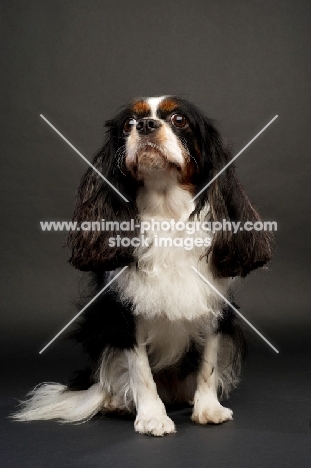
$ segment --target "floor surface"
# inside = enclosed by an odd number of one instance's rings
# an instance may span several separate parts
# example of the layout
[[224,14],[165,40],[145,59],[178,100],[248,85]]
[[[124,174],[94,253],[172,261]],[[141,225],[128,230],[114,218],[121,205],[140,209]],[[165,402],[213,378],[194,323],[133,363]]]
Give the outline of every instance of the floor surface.
[[234,420],[221,425],[198,426],[190,421],[191,408],[180,408],[169,411],[169,415],[176,423],[177,433],[161,438],[157,438],[136,434],[133,429],[133,419],[113,416],[98,418],[82,425],[63,425],[52,421],[42,422],[18,423],[6,418],[14,408],[17,398],[23,398],[26,392],[36,384],[43,381],[64,381],[71,371],[79,367],[72,362],[77,360],[78,351],[67,349],[67,344],[56,344],[44,357],[25,352],[21,358],[7,358],[5,368],[2,373],[5,377],[0,391],[1,415],[1,436],[0,467],[35,467],[54,468],[71,467],[80,468],[103,467],[107,468],[190,467],[253,467],[307,468],[311,466],[311,353],[307,330],[295,330],[285,336],[275,336],[274,343],[280,347],[280,355],[276,354],[262,342],[253,339],[240,386],[226,403],[234,412]]

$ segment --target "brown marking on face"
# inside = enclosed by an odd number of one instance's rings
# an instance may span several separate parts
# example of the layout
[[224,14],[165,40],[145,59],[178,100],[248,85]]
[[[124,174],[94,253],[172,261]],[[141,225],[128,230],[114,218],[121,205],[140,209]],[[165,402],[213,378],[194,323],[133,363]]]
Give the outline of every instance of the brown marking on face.
[[192,158],[187,157],[189,158],[186,159],[186,163],[182,169],[180,175],[181,187],[188,191],[192,194],[196,193],[195,192],[196,187],[194,182],[196,171],[197,170],[196,165]]
[[196,188],[195,181],[198,169],[197,163],[195,162],[201,154],[199,147],[197,143],[195,143],[195,150],[197,154],[195,158],[190,156],[188,152],[184,151],[183,152],[185,163],[184,167],[181,170],[180,177],[181,185],[184,189],[189,191],[190,193],[194,195]]
[[176,110],[178,106],[176,102],[173,98],[167,98],[160,102],[159,107],[159,111],[164,113],[169,114]]
[[133,113],[139,116],[147,116],[151,114],[151,109],[149,105],[146,101],[142,100],[137,100],[139,101],[134,102],[132,109]]

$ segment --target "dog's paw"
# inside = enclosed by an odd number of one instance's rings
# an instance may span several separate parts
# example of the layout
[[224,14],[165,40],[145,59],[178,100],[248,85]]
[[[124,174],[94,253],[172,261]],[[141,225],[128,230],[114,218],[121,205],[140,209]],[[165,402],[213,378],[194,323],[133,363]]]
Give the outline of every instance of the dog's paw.
[[141,417],[137,415],[134,425],[136,431],[142,434],[147,434],[155,436],[163,436],[170,433],[175,433],[176,431],[174,423],[167,415],[153,416],[152,415],[148,416]]
[[233,411],[228,408],[224,407],[219,403],[211,406],[207,406],[202,408],[195,408],[192,415],[191,419],[196,423],[201,424],[209,424],[207,423],[215,424],[219,424],[229,420],[233,420]]

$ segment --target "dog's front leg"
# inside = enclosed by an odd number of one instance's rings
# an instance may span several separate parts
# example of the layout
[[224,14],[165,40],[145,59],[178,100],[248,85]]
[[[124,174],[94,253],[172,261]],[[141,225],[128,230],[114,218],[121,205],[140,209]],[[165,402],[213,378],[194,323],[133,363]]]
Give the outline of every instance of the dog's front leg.
[[174,423],[166,414],[165,406],[158,395],[156,385],[153,379],[147,354],[143,330],[139,330],[137,336],[137,346],[132,350],[126,351],[128,362],[130,384],[136,407],[136,419],[134,425],[136,431],[145,434],[150,434],[156,436],[162,436],[166,434],[176,432]]
[[194,398],[194,408],[192,416],[192,420],[197,423],[202,424],[213,423],[218,424],[232,419],[232,411],[229,409],[224,407],[219,403],[217,395],[218,378],[217,357],[219,345],[219,334],[207,334],[202,364],[198,373],[197,382],[197,387]]

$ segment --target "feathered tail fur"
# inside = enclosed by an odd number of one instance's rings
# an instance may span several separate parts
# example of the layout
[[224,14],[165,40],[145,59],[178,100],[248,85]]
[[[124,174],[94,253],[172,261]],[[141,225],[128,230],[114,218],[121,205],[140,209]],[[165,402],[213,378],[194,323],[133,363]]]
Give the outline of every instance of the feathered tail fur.
[[14,419],[19,421],[42,420],[56,419],[62,422],[67,422],[71,423],[84,422],[92,418],[100,410],[104,403],[105,397],[105,392],[100,383],[96,383],[86,390],[76,391],[68,390],[68,387],[57,383],[43,383],[38,386],[28,394],[28,399],[22,402],[20,410],[11,416]]

